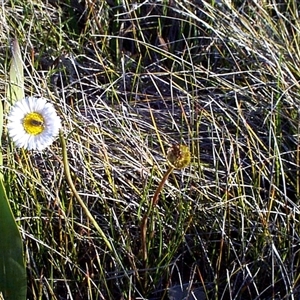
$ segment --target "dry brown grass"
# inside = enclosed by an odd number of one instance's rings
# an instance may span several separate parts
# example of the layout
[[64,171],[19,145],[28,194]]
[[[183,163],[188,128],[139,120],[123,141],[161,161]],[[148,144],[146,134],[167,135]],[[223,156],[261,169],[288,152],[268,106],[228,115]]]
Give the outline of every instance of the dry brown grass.
[[[23,235],[28,269],[28,299],[165,299],[174,294],[174,286],[186,286],[209,299],[297,299],[299,282],[299,207],[300,184],[299,167],[299,34],[298,9],[294,1],[283,4],[267,1],[263,3],[246,2],[232,5],[193,1],[183,3],[179,1],[146,2],[86,1],[86,5],[64,4],[59,1],[27,1],[5,1],[0,7],[1,70],[2,96],[7,82],[8,38],[17,37],[22,47],[26,64],[25,75],[26,93],[46,96],[54,102],[62,117],[72,179],[76,189],[112,245],[113,251],[109,250],[78,204],[64,176],[60,142],[41,154],[7,148],[7,177],[10,181],[10,198]],[[154,233],[148,244],[148,259],[144,261],[141,252],[140,227],[142,218],[167,166],[165,159],[166,150],[171,143],[186,143],[193,153],[191,166],[170,177],[152,217],[148,222]]]

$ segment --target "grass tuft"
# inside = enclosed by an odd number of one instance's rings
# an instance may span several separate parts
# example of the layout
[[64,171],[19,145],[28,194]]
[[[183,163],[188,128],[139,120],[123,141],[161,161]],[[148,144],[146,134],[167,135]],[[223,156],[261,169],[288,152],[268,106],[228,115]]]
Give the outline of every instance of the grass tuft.
[[[70,179],[65,176],[62,147],[59,140],[41,154],[13,148],[3,135],[5,175],[12,207],[20,228],[25,246],[28,280],[28,299],[180,299],[194,293],[200,299],[299,299],[299,238],[300,160],[299,91],[300,65],[298,8],[295,1],[245,1],[157,1],[132,3],[128,1],[3,1],[0,8],[1,27],[0,84],[3,103],[7,82],[9,54],[7,50],[10,38],[17,38],[24,56],[25,95],[40,95],[51,99],[62,117]],[[172,172],[160,194],[160,199],[151,214],[147,215],[149,205],[168,168],[167,149],[174,144],[187,144],[192,153],[190,167]],[[148,218],[146,240],[141,239],[141,227],[145,214]]]

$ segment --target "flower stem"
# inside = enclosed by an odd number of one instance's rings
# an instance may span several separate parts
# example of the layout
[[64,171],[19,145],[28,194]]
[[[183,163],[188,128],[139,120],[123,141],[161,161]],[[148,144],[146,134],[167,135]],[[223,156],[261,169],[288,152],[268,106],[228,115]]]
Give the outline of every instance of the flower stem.
[[73,183],[70,173],[69,163],[68,160],[66,146],[65,140],[63,136],[62,131],[60,131],[60,139],[62,147],[63,160],[64,168],[65,175],[70,188],[74,195],[77,200],[84,211],[88,218],[94,226],[102,238],[109,249],[111,251],[113,250],[111,244],[103,231],[100,227],[95,219],[84,202],[79,195]]
[[157,205],[158,201],[159,194],[160,194],[166,181],[171,173],[173,172],[174,168],[173,166],[170,166],[164,175],[159,185],[156,190],[156,191],[153,197],[151,202],[152,206],[153,207]]
[[161,192],[170,174],[173,172],[174,168],[173,166],[170,166],[164,175],[158,187],[157,188],[153,197],[147,211],[143,217],[141,224],[141,236],[142,250],[143,260],[146,261],[148,256],[147,255],[147,247],[146,242],[147,227],[148,219],[153,209],[157,204],[158,203],[159,195]]

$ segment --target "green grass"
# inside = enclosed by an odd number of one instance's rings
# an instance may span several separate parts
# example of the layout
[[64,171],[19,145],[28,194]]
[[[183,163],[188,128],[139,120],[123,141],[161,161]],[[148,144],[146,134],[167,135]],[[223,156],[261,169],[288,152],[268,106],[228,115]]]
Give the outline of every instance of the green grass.
[[[213,1],[201,2],[162,1],[142,2],[133,7],[130,1],[88,1],[84,3],[57,1],[17,1],[6,1],[0,6],[1,26],[1,94],[3,102],[8,79],[9,38],[17,37],[25,60],[25,94],[46,96],[54,103],[62,119],[71,179],[78,195],[73,191],[64,171],[62,146],[59,140],[41,154],[11,147],[5,130],[3,135],[5,176],[8,183],[8,193],[24,242],[28,281],[28,299],[168,299],[182,288],[203,295],[198,299],[298,299],[300,274],[299,239],[300,160],[299,133],[300,26],[296,1],[265,1],[259,4],[235,1],[231,6]],[[190,166],[171,175],[160,195],[159,201],[149,217],[147,231],[147,259],[142,254],[141,224],[155,191],[167,169],[166,152],[174,142],[188,145],[193,155]],[[82,200],[110,243],[105,241],[79,202],[77,196]]]

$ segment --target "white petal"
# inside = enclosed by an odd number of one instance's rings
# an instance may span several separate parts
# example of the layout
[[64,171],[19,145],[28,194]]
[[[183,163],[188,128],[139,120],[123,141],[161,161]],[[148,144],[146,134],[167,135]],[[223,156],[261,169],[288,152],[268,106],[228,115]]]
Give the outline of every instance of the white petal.
[[[59,133],[59,129],[61,128],[61,121],[59,117],[56,113],[54,106],[50,103],[44,98],[26,97],[26,98],[16,102],[14,106],[11,109],[9,116],[7,117],[8,121],[7,127],[9,135],[15,143],[17,147],[23,147],[29,150],[42,150],[49,146],[53,141]],[[26,132],[23,126],[23,120],[26,115],[33,112],[36,112],[43,116],[44,120],[44,129],[40,134],[36,135],[32,135]]]

